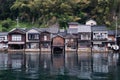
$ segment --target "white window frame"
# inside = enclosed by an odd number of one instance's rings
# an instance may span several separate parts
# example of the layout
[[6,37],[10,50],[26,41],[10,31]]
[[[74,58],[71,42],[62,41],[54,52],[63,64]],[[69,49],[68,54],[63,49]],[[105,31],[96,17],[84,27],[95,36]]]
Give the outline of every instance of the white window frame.
[[22,41],[22,35],[12,35],[12,41]]

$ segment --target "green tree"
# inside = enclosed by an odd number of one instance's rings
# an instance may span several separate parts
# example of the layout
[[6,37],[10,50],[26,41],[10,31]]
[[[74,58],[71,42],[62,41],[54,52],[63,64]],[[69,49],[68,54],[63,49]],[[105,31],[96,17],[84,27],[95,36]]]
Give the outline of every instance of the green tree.
[[0,20],[4,20],[8,18],[14,18],[13,15],[14,17],[17,13],[16,11],[16,14],[12,14],[15,13],[10,10],[10,6],[14,4],[12,3],[16,0],[0,0]]
[[37,16],[38,9],[38,5],[35,5],[40,1],[38,0],[16,0],[12,6],[11,7],[12,10],[18,10],[19,11],[19,15],[22,20],[25,21],[25,20],[30,21],[31,21],[33,24],[36,16],[37,18],[36,14]]
[[1,11],[0,18],[1,20],[5,20],[8,18],[14,19],[15,20],[18,16],[20,17],[20,21],[28,22],[40,24],[38,25],[42,26],[47,27],[56,23],[59,23],[61,27],[65,27],[67,24],[67,22],[74,21],[80,22],[81,23],[85,23],[85,21],[91,18],[96,20],[99,26],[104,24],[111,27],[112,26],[114,26],[114,21],[113,16],[117,15],[118,17],[118,22],[120,19],[119,20],[120,14],[120,0],[0,0],[0,13]]

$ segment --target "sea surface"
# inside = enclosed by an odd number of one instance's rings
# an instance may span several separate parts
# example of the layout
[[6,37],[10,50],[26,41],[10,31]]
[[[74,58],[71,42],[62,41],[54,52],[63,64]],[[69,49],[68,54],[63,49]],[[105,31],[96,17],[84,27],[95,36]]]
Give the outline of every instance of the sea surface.
[[0,80],[120,80],[120,64],[119,53],[82,53],[70,52],[58,54],[52,54],[48,52],[38,53],[40,52],[26,52],[28,53],[22,52],[14,52],[8,53],[4,52],[0,52]]

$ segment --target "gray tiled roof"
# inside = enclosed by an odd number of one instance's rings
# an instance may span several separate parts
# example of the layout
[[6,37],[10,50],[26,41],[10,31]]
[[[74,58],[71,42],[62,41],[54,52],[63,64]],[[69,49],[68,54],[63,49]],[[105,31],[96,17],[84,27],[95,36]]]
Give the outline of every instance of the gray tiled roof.
[[120,30],[117,30],[117,34],[120,35]]
[[71,38],[77,38],[77,36],[70,34],[68,34],[64,37],[68,39]]
[[85,25],[79,25],[78,28],[78,32],[91,32],[91,26]]
[[59,30],[58,35],[60,35],[64,37],[66,36],[67,32],[67,31],[62,29],[62,31]]
[[39,28],[39,31],[42,32],[46,31],[52,33],[58,33],[59,29],[60,28],[54,27],[51,27],[47,28]]
[[76,28],[68,28],[67,31],[68,34],[77,34],[78,33],[78,29]]
[[78,25],[80,23],[76,22],[70,22],[67,24],[74,24]]
[[58,33],[59,29],[60,28],[54,27],[50,27],[49,29],[51,33]]
[[0,32],[0,36],[4,36],[8,35],[8,32]]
[[48,28],[39,28],[40,33],[41,32],[45,32],[44,31],[50,32],[50,29]]
[[115,35],[115,30],[108,30],[108,35]]
[[92,31],[107,31],[107,27],[105,26],[92,26]]

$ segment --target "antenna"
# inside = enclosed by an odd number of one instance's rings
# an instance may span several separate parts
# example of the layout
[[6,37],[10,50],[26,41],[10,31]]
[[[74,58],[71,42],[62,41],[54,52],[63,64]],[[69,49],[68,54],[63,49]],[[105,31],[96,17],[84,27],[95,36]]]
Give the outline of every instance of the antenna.
[[19,25],[19,18],[17,16],[16,23],[17,21],[17,26],[16,26],[18,29]]

